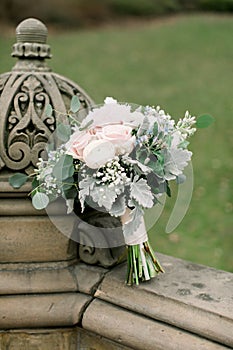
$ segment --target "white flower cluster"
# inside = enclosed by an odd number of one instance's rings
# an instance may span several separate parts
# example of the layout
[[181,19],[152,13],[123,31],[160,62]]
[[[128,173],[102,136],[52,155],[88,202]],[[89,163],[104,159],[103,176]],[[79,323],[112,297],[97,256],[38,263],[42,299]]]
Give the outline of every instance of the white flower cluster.
[[36,178],[39,182],[40,191],[44,192],[48,195],[52,195],[56,196],[61,194],[60,184],[58,184],[58,180],[56,178],[53,174],[53,169],[56,164],[62,155],[65,154],[65,150],[63,148],[59,148],[55,151],[52,151],[48,152],[48,160],[45,160],[41,158],[39,158],[39,162],[37,164],[37,169],[34,170],[36,174]]
[[177,122],[176,129],[179,130],[185,140],[188,136],[189,136],[193,135],[197,129],[192,126],[196,123],[196,119],[195,117],[190,115],[189,111],[186,111],[183,119],[181,119]]
[[129,165],[124,164],[118,156],[115,156],[111,161],[107,162],[105,166],[99,169],[98,170],[97,172],[93,174],[93,176],[96,180],[96,184],[107,184],[109,188],[126,184],[130,182],[131,182],[132,171],[133,167],[130,163]]

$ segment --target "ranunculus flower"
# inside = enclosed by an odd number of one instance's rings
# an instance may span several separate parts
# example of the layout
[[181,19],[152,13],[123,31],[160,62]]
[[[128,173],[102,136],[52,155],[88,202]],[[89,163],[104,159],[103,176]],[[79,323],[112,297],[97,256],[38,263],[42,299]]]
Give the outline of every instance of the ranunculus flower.
[[125,153],[129,153],[133,150],[135,142],[135,136],[132,136],[132,129],[130,126],[119,124],[114,125],[112,124],[103,127],[99,136],[101,138],[109,141],[115,145],[116,153],[116,155],[125,154]]
[[70,139],[66,144],[65,146],[67,150],[66,153],[70,155],[75,159],[79,159],[79,160],[83,161],[83,153],[84,149],[93,139],[93,135],[89,132],[87,131],[83,132],[77,131],[72,135]]
[[108,141],[103,139],[98,139],[100,140],[94,140],[89,143],[85,148],[83,152],[83,157],[84,161],[89,168],[96,169],[103,166],[110,160],[114,158],[115,154],[115,147],[112,143]]

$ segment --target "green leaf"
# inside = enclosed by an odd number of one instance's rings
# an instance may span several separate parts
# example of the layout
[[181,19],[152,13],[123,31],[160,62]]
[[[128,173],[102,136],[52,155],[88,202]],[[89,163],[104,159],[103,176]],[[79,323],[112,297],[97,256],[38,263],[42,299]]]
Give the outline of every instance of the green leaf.
[[49,103],[46,107],[45,112],[46,116],[51,117],[52,115],[53,109],[51,105]]
[[32,201],[32,203],[35,208],[39,210],[46,208],[49,203],[49,198],[45,193],[41,192],[35,192],[37,193],[33,196]]
[[73,113],[79,112],[78,111],[80,108],[80,103],[79,98],[75,95],[74,95],[71,100],[70,109]]
[[209,126],[214,122],[214,118],[211,115],[205,114],[203,115],[202,115],[197,118],[196,125],[197,128],[205,128]]
[[18,188],[19,188],[26,183],[26,182],[28,178],[29,177],[25,174],[19,173],[17,173],[13,175],[9,178],[9,182],[12,187],[17,189]]
[[72,156],[68,155],[64,154],[66,155],[62,155],[56,164],[53,169],[53,174],[59,182],[73,176],[74,172],[73,160]]
[[156,121],[153,126],[153,134],[155,137],[158,133],[158,124]]
[[68,141],[71,135],[71,130],[70,125],[66,125],[66,124],[61,123],[57,125],[56,132],[57,136],[61,141],[66,142]]
[[131,197],[137,201],[139,205],[140,205],[145,208],[151,208],[153,205],[153,194],[151,193],[151,189],[148,185],[146,180],[141,178],[137,181],[134,181],[134,182],[130,184],[131,193]]

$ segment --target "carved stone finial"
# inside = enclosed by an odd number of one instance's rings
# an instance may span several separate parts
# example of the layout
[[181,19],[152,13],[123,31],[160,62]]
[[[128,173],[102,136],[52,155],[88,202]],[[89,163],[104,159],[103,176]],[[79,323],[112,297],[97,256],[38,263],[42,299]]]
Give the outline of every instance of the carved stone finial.
[[48,31],[46,26],[42,22],[34,18],[30,18],[23,21],[17,26],[16,31],[16,35],[17,43],[13,45],[13,50],[12,55],[13,57],[42,58],[51,58],[50,50],[50,46],[46,44]]
[[[47,28],[39,19],[30,18],[21,22],[16,29],[16,35],[17,41],[13,48],[13,56],[17,57],[18,59],[11,72],[0,74],[0,170],[4,168],[8,171],[24,171],[29,173],[33,170],[44,151],[49,140],[51,141],[55,130],[58,123],[69,123],[66,113],[69,107],[72,96],[77,95],[80,101],[85,116],[85,110],[88,110],[92,102],[88,95],[75,83],[64,77],[52,72],[45,59],[51,57],[50,52],[50,46],[46,44],[47,36]],[[47,116],[46,112],[46,108],[49,103],[54,109],[52,116]]]

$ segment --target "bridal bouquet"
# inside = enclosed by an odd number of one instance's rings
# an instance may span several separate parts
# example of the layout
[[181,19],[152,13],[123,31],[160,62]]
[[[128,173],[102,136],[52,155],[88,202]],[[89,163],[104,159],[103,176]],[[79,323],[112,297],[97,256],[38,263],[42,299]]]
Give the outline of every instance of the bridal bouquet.
[[[169,181],[176,180],[178,184],[186,179],[182,172],[190,160],[192,153],[187,150],[188,143],[187,138],[194,134],[196,119],[186,112],[184,118],[176,122],[159,107],[145,107],[119,103],[115,99],[108,97],[103,105],[94,107],[80,123],[69,113],[71,120],[70,125],[58,124],[57,133],[63,142],[57,149],[49,151],[47,159],[39,159],[38,166],[35,170],[32,195],[32,202],[35,208],[42,209],[61,195],[65,198],[69,214],[73,209],[74,200],[78,200],[81,206],[81,210],[84,211],[87,203],[94,203],[95,208],[106,211],[112,216],[120,217],[124,237],[128,252],[128,269],[126,281],[130,285],[134,283],[139,284],[139,281],[148,280],[163,270],[157,259],[149,242],[143,217],[145,209],[153,207],[160,200],[160,196],[165,192],[170,196]],[[71,112],[78,112],[80,106],[76,95],[71,102]],[[14,187],[17,181],[23,183],[24,179],[22,174],[21,181],[19,174],[15,174],[10,181]],[[52,113],[52,107],[48,105],[48,113]]]

